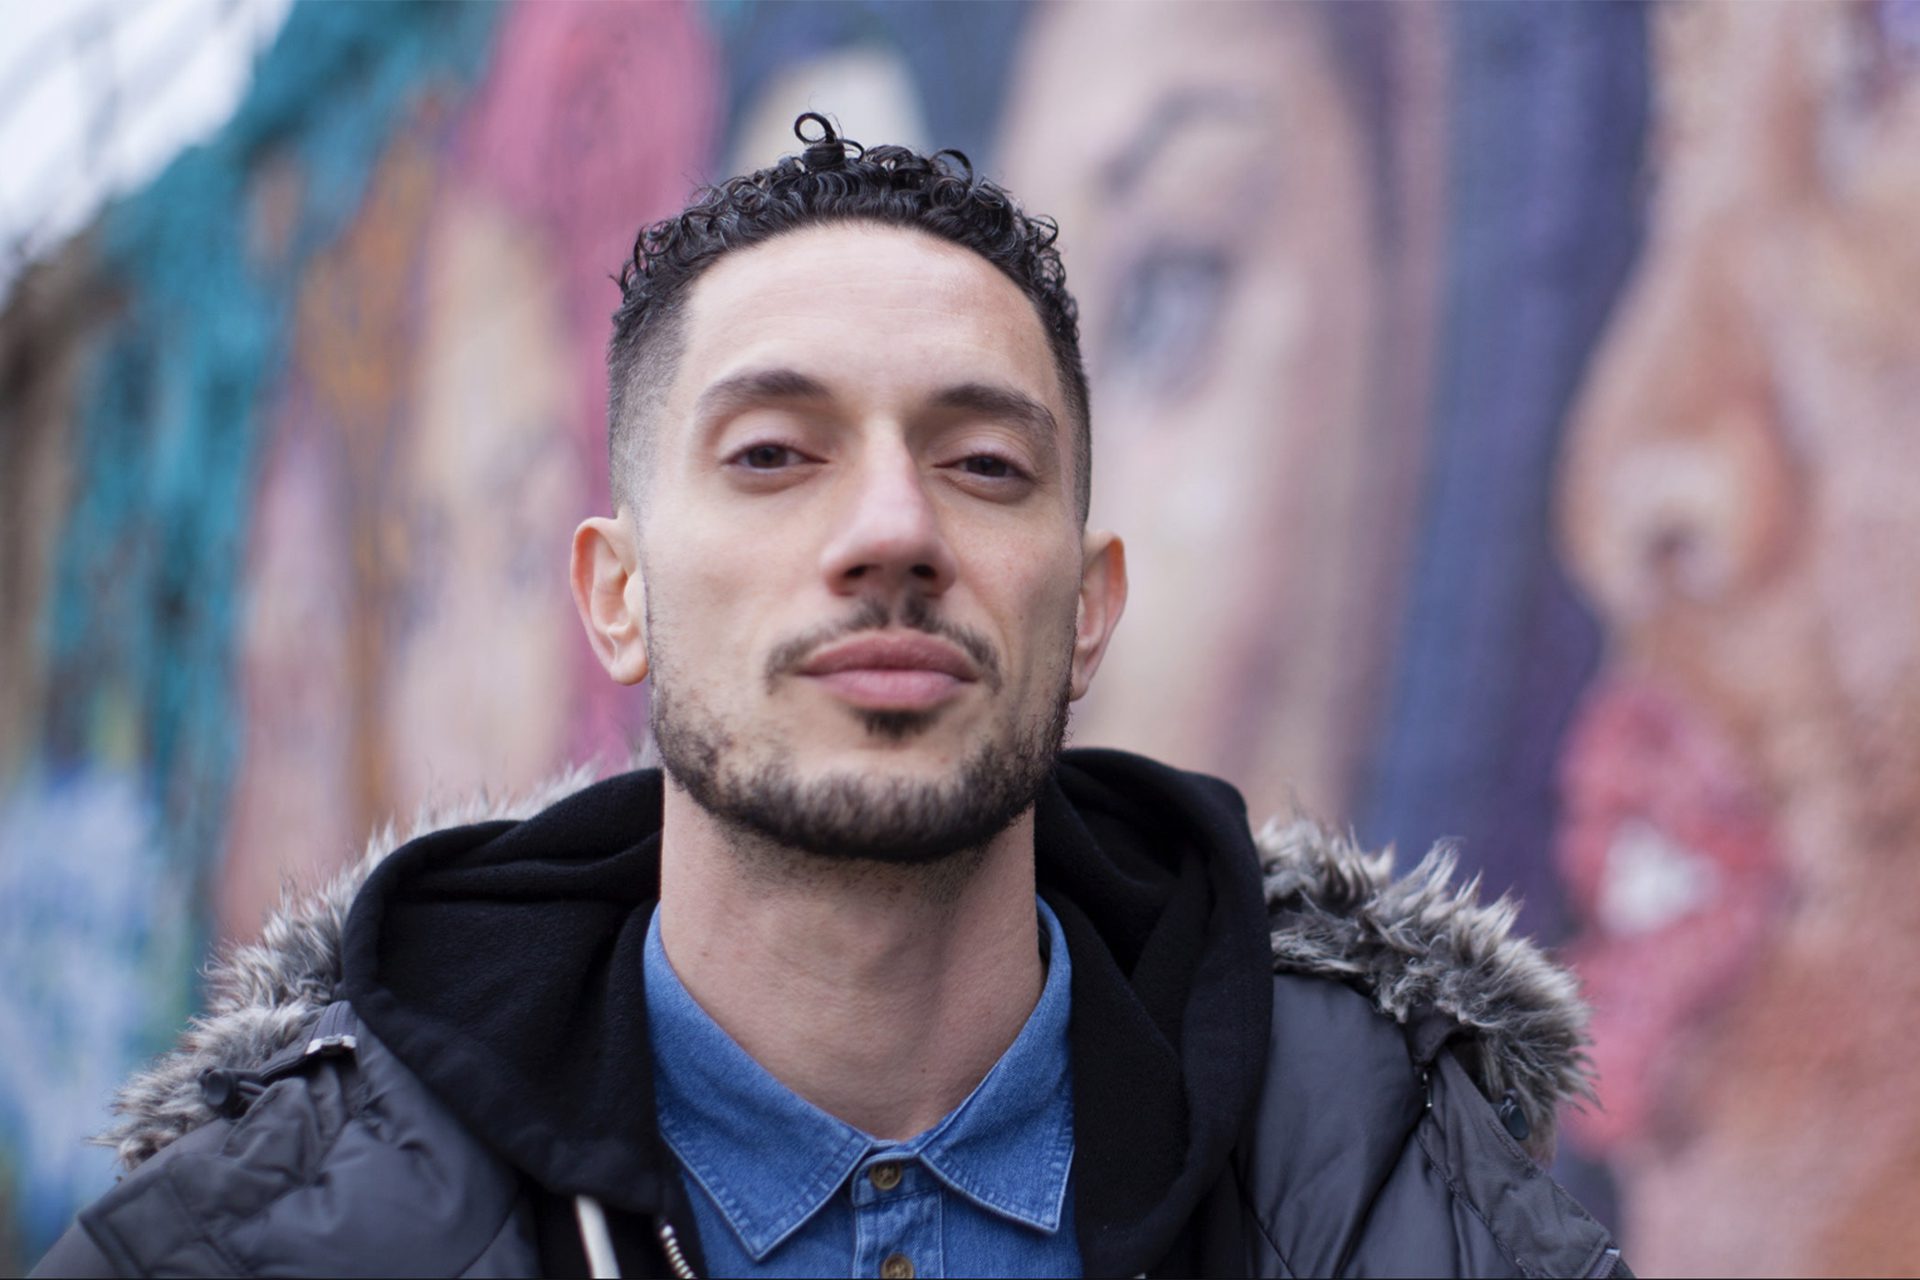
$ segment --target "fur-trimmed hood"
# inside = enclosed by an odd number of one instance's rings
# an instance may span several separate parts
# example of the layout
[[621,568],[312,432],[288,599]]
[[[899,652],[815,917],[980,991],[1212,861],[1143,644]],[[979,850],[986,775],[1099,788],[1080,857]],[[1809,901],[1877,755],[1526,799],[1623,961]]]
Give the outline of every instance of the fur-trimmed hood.
[[1366,993],[1381,1012],[1404,1024],[1412,1017],[1437,1012],[1460,1025],[1463,1063],[1483,1093],[1496,1102],[1511,1093],[1527,1119],[1526,1149],[1543,1164],[1552,1158],[1559,1107],[1595,1103],[1586,1046],[1589,1012],[1572,973],[1550,960],[1533,941],[1513,931],[1520,904],[1507,896],[1489,904],[1479,903],[1479,877],[1456,886],[1457,853],[1447,844],[1436,845],[1408,874],[1395,879],[1392,849],[1370,854],[1308,818],[1269,822],[1258,834],[1275,969],[1348,981]]
[[[1587,1014],[1573,978],[1512,930],[1518,906],[1509,900],[1479,905],[1477,880],[1453,886],[1456,857],[1438,847],[1403,878],[1392,878],[1392,851],[1370,854],[1311,820],[1271,821],[1258,835],[1275,970],[1327,977],[1355,986],[1396,1022],[1436,1011],[1460,1024],[1463,1061],[1490,1099],[1513,1094],[1530,1124],[1529,1152],[1542,1159],[1551,1151],[1557,1108],[1592,1098],[1583,1052]],[[207,1069],[254,1070],[287,1047],[339,993],[343,934],[354,897],[374,866],[417,834],[486,820],[528,818],[593,781],[580,769],[520,797],[482,797],[422,812],[406,827],[390,825],[374,835],[359,861],[316,890],[289,891],[255,943],[228,949],[208,967],[208,1012],[193,1020],[177,1048],[131,1079],[116,1097],[117,1123],[99,1138],[131,1170],[176,1139],[216,1118],[198,1084]]]

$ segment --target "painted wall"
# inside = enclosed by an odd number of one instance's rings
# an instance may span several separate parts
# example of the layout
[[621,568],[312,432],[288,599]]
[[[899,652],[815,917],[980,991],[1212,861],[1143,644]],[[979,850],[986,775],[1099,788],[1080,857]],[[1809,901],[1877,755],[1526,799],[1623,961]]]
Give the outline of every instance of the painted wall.
[[91,1147],[114,1083],[193,1011],[195,964],[221,940],[250,937],[279,893],[340,866],[371,826],[440,795],[526,786],[570,759],[624,760],[644,733],[645,703],[598,676],[563,588],[569,530],[606,501],[601,344],[635,229],[676,209],[694,183],[780,155],[798,110],[832,110],[856,139],[960,147],[1034,209],[1056,215],[1082,319],[1096,415],[1095,519],[1127,535],[1135,589],[1125,626],[1073,734],[1226,774],[1262,813],[1297,803],[1411,852],[1443,836],[1583,972],[1594,1004],[1603,1107],[1574,1119],[1558,1173],[1620,1230],[1642,1271],[1701,1274],[1903,1270],[1920,1251],[1920,1094],[1907,1086],[1920,961],[1920,443],[1920,4],[1267,6],[724,3],[298,6],[235,119],[20,283],[0,321],[0,1044],[0,1272],[28,1264],[112,1173]]

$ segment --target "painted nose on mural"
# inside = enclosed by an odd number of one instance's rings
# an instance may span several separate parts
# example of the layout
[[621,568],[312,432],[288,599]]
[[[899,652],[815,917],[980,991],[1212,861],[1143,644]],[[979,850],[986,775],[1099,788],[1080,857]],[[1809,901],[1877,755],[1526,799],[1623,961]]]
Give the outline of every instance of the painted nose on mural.
[[1724,606],[1749,591],[1781,564],[1798,520],[1799,496],[1784,441],[1781,409],[1761,337],[1710,253],[1651,264],[1648,285],[1626,314],[1596,366],[1570,440],[1563,536],[1590,595],[1619,620],[1637,620],[1672,608]]
[[926,481],[915,460],[903,449],[884,449],[863,463],[847,485],[846,499],[836,514],[836,525],[823,553],[822,569],[831,590],[856,595],[890,595],[905,589],[929,596],[941,595],[953,582],[957,568]]

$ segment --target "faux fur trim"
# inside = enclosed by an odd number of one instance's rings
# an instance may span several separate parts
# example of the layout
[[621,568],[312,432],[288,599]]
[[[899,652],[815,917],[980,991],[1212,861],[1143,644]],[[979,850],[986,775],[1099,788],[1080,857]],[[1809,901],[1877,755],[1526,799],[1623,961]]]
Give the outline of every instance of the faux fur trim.
[[1447,1015],[1469,1033],[1452,1044],[1475,1082],[1491,1100],[1513,1093],[1529,1123],[1528,1152],[1543,1163],[1552,1158],[1558,1107],[1595,1102],[1585,1047],[1589,1014],[1572,973],[1552,962],[1533,942],[1512,932],[1519,905],[1507,896],[1487,906],[1478,902],[1479,878],[1452,885],[1458,857],[1449,845],[1437,845],[1405,877],[1394,879],[1392,850],[1371,854],[1307,818],[1270,822],[1255,836],[1262,858],[1275,970],[1343,979],[1366,993],[1380,1011],[1401,1024],[1431,1009]]
[[225,948],[206,967],[206,1012],[192,1020],[175,1049],[129,1079],[116,1096],[113,1108],[119,1120],[93,1141],[114,1149],[120,1163],[130,1171],[175,1140],[216,1118],[202,1097],[198,1079],[213,1066],[246,1071],[262,1065],[292,1043],[335,996],[339,984],[343,931],[352,903],[372,868],[390,853],[421,833],[485,821],[530,817],[596,780],[597,771],[579,766],[521,795],[476,794],[450,804],[423,806],[407,824],[389,823],[374,833],[360,858],[315,890],[288,886],[256,943]]
[[[1259,834],[1275,969],[1345,980],[1367,993],[1380,1011],[1402,1023],[1423,1010],[1438,1009],[1469,1030],[1465,1063],[1489,1098],[1514,1092],[1532,1125],[1528,1148],[1540,1158],[1551,1149],[1556,1108],[1564,1102],[1591,1099],[1584,1054],[1586,1011],[1571,975],[1551,963],[1533,944],[1511,933],[1517,906],[1505,899],[1486,907],[1476,903],[1477,881],[1451,888],[1455,857],[1443,847],[1432,852],[1406,878],[1393,880],[1391,852],[1369,855],[1306,819],[1268,824]],[[115,1099],[116,1123],[98,1138],[131,1170],[180,1137],[216,1118],[202,1098],[198,1079],[210,1067],[252,1070],[289,1046],[336,995],[344,924],[359,888],[378,861],[417,835],[451,826],[531,816],[595,780],[596,772],[581,767],[518,797],[479,795],[449,806],[424,808],[405,826],[390,824],[372,836],[360,860],[315,890],[287,889],[256,943],[225,949],[207,967],[207,1011],[190,1023],[177,1048],[128,1080]]]

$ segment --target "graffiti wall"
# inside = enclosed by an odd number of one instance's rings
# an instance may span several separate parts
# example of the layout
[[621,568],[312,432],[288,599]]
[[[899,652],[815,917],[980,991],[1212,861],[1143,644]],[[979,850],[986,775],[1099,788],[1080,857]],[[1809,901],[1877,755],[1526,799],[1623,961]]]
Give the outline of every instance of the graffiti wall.
[[959,148],[1035,210],[1056,215],[1082,321],[1095,413],[1094,519],[1127,537],[1133,600],[1095,692],[1076,710],[1075,741],[1125,746],[1234,779],[1259,814],[1303,806],[1411,855],[1442,837],[1581,972],[1594,1006],[1600,1105],[1573,1119],[1556,1172],[1617,1229],[1646,1273],[1902,1272],[1920,1252],[1920,1094],[1907,1083],[1920,985],[1920,235],[1920,3],[1404,6],[710,2],[706,4],[296,5],[234,119],[13,284],[0,326],[0,1044],[0,1273],[26,1267],[112,1175],[95,1133],[114,1084],[190,1016],[208,950],[253,935],[280,893],[341,866],[372,827],[441,796],[525,787],[573,760],[623,761],[642,744],[645,696],[606,683],[582,638],[563,580],[572,526],[607,506],[602,355],[616,272],[640,224],[674,211],[695,184],[781,155],[799,110],[831,111],[853,138]]

